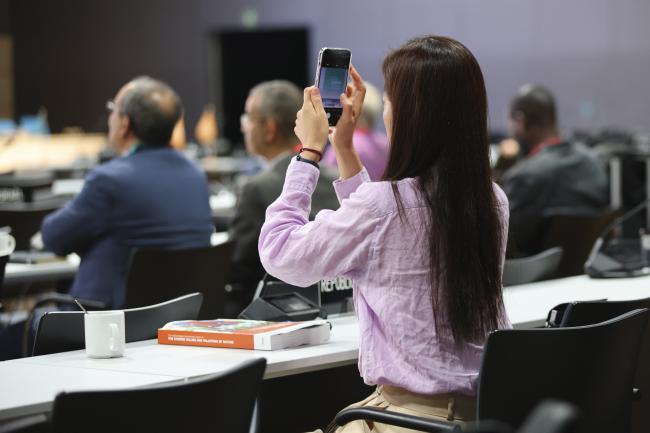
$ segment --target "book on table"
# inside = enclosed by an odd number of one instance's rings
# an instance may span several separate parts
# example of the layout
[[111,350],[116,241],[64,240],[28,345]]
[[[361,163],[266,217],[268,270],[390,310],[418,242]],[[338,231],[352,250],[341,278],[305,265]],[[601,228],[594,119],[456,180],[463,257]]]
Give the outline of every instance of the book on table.
[[215,320],[202,320],[176,321],[168,323],[158,330],[158,343],[162,344],[219,347],[262,350],[275,350],[304,345],[312,345],[324,343],[329,341],[331,323],[321,319],[298,322],[274,322],[234,319],[217,319]]

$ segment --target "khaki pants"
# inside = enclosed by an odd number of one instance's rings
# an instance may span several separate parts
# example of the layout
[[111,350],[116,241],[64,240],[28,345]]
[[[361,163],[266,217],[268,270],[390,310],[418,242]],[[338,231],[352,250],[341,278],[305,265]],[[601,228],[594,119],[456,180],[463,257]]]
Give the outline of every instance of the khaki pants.
[[[432,396],[416,394],[396,387],[379,385],[369,397],[362,401],[352,404],[347,408],[368,407],[374,407],[407,414],[453,422],[462,425],[467,422],[474,421],[476,417],[476,409],[475,398],[461,395],[445,394]],[[366,421],[355,421],[331,431],[338,433],[406,433],[417,432],[414,430]],[[321,433],[320,429],[313,433]]]

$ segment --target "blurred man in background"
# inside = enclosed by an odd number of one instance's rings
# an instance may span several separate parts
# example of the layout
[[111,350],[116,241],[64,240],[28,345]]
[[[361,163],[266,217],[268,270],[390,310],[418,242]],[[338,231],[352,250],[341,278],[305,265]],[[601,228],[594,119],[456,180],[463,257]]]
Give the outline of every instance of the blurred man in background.
[[[228,298],[228,307],[230,315],[239,313],[252,299],[256,286],[265,273],[260,261],[258,251],[258,239],[265,217],[266,208],[277,199],[283,188],[286,171],[291,159],[295,154],[294,150],[299,143],[294,131],[296,114],[303,104],[303,92],[291,82],[279,80],[260,83],[250,90],[245,106],[245,112],[241,117],[241,127],[247,152],[263,159],[266,163],[266,167],[244,185],[239,196],[235,215],[230,232],[230,237],[235,243]],[[321,167],[321,173],[312,201],[310,219],[321,209],[337,209],[339,204],[333,188],[332,183],[336,178],[335,174]]]
[[46,248],[62,256],[77,251],[81,256],[81,264],[70,291],[74,297],[101,301],[111,308],[123,308],[129,261],[134,248],[184,249],[209,246],[213,228],[206,177],[195,165],[171,147],[170,142],[174,128],[183,113],[180,98],[167,84],[147,77],[140,77],[126,84],[109,104],[109,141],[121,156],[94,169],[87,177],[82,192],[64,207],[45,218],[41,230]]
[[[178,249],[205,247],[210,245],[210,238],[214,229],[210,207],[206,176],[191,162],[170,146],[172,133],[182,113],[181,101],[175,91],[165,83],[148,77],[139,77],[121,87],[114,100],[107,103],[110,114],[108,121],[108,141],[120,156],[95,168],[87,175],[82,191],[62,208],[46,217],[41,228],[42,238],[46,248],[62,256],[75,252],[81,256],[81,262],[69,293],[74,298],[98,301],[113,309],[124,309],[128,268],[133,251],[137,248]],[[22,339],[28,324],[33,333],[44,310],[35,313],[32,323],[18,322],[0,332],[0,360],[19,357],[24,343],[27,350],[31,348],[31,343]]]
[[526,85],[520,88],[510,105],[509,122],[509,132],[516,142],[505,142],[502,147],[506,154],[520,154],[520,160],[502,176],[502,188],[508,197],[510,205],[510,232],[517,255],[530,255],[542,250],[548,218],[555,215],[594,215],[600,213],[608,204],[608,179],[605,166],[583,145],[562,140],[557,124],[555,100],[551,92],[542,86]]

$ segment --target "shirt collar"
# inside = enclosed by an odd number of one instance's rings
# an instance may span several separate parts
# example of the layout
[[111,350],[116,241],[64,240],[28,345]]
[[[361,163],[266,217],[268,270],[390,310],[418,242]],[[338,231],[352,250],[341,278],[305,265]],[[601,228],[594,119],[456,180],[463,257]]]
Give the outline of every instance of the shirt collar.
[[272,159],[268,161],[267,166],[270,169],[274,167],[287,157],[292,154],[292,150],[286,150],[277,155]]
[[533,147],[529,153],[529,156],[534,156],[538,154],[543,150],[546,148],[551,147],[557,145],[561,143],[561,139],[556,136],[537,144]]
[[135,144],[131,146],[129,150],[126,152],[126,156],[130,156],[138,152],[142,147],[142,143],[140,142],[136,142]]

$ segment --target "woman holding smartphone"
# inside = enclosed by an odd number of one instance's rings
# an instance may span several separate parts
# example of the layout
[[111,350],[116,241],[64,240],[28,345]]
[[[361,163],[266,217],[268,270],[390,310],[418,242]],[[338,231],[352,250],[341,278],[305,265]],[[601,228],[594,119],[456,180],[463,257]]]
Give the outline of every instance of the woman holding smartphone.
[[[384,120],[390,145],[389,160],[381,182],[371,182],[352,144],[352,134],[362,106],[365,90],[359,73],[351,66],[352,83],[341,97],[343,112],[334,131],[330,131],[318,89],[311,87],[304,90],[304,105],[298,113],[295,130],[305,147],[288,168],[282,194],[268,209],[259,242],[260,257],[267,272],[291,284],[306,286],[328,277],[345,276],[354,280],[354,302],[360,330],[359,370],[366,383],[377,385],[375,392],[365,400],[352,406],[372,406],[460,422],[474,420],[477,379],[484,340],[490,330],[511,326],[504,312],[501,278],[507,234],[508,206],[504,192],[491,181],[487,127],[487,102],[483,76],[476,60],[467,48],[451,38],[426,36],[413,39],[387,55],[382,66],[385,81]],[[321,211],[312,222],[308,221],[310,200],[318,175],[317,162],[330,132],[341,177],[334,185],[341,204],[337,211]],[[356,422],[337,430],[345,432],[396,432],[405,430],[374,423]]]

